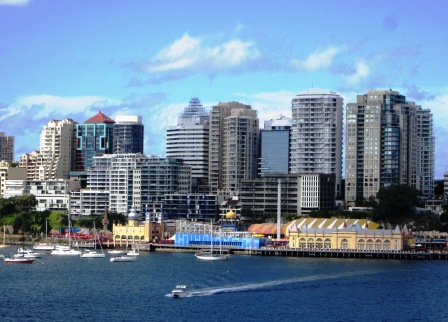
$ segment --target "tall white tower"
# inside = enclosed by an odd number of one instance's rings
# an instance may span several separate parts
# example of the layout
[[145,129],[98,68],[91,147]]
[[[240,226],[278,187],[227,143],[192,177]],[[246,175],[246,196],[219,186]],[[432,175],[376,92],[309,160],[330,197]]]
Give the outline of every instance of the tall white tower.
[[172,126],[167,128],[166,155],[169,158],[183,159],[184,163],[191,166],[192,186],[192,191],[197,192],[199,186],[203,186],[207,185],[208,176],[209,144],[209,114],[200,102],[198,98],[192,98],[183,112],[179,114],[177,126]]
[[292,126],[290,156],[290,172],[297,174],[321,173],[322,174],[334,174],[336,181],[336,195],[339,196],[341,192],[342,164],[342,148],[343,100],[341,96],[333,92],[315,88],[307,90],[298,94],[292,101]]
[[39,153],[40,157],[36,159],[37,177],[36,179],[42,180],[55,179],[67,179],[74,163],[75,135],[76,123],[71,119],[68,118],[63,120],[52,120],[44,128],[41,133],[40,140],[40,149]]

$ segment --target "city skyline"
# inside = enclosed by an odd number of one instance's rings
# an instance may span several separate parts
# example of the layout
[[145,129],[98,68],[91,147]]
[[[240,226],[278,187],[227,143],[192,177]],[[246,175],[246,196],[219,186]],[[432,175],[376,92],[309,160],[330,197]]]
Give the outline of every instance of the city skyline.
[[344,98],[344,115],[346,104],[356,102],[356,96],[371,90],[393,89],[433,113],[436,144],[435,179],[441,179],[448,168],[447,129],[448,85],[443,70],[448,70],[444,38],[448,38],[448,27],[443,14],[448,5],[441,1],[433,1],[431,6],[419,1],[374,2],[340,1],[336,7],[325,1],[258,1],[255,9],[254,2],[229,1],[219,2],[196,1],[192,3],[136,0],[131,3],[119,1],[92,1],[0,0],[0,131],[15,137],[15,157],[39,149],[39,136],[44,126],[52,119],[71,118],[80,124],[101,111],[113,119],[118,115],[141,115],[145,128],[145,154],[165,155],[165,139],[166,127],[177,125],[177,118],[192,97],[198,97],[208,110],[219,102],[236,101],[249,105],[258,112],[260,124],[281,114],[291,118],[291,101],[300,92],[315,87],[335,92]]

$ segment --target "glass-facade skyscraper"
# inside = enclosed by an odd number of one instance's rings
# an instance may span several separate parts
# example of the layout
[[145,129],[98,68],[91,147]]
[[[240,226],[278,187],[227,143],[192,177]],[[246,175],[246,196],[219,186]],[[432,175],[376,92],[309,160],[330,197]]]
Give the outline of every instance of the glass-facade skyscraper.
[[289,173],[289,158],[290,134],[292,122],[291,118],[288,118],[284,116],[280,116],[279,118],[265,121],[264,126],[260,133],[260,142],[261,146],[260,153],[260,160],[259,175],[264,176],[267,174],[285,174]]
[[113,135],[114,139],[113,144],[113,151],[115,154],[130,153],[144,153],[144,127],[141,116],[116,116]]
[[93,156],[100,156],[104,154],[111,154],[113,151],[113,128],[115,121],[99,111],[98,114],[87,120],[82,124],[76,124],[76,160],[75,171],[80,172],[85,172],[93,165]]

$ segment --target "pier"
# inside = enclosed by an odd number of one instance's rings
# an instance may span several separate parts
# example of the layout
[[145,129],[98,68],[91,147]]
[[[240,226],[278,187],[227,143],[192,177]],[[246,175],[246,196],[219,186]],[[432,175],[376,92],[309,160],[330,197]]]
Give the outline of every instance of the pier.
[[[393,251],[357,250],[327,249],[301,249],[279,248],[274,248],[264,247],[266,248],[253,249],[222,248],[232,254],[236,254],[256,256],[268,256],[291,257],[309,257],[340,258],[380,259],[417,260],[448,260],[448,252],[443,251],[427,252],[403,251]],[[202,250],[204,247],[180,246],[161,244],[148,244],[144,245],[140,245],[140,250],[144,250],[158,252],[196,252]]]

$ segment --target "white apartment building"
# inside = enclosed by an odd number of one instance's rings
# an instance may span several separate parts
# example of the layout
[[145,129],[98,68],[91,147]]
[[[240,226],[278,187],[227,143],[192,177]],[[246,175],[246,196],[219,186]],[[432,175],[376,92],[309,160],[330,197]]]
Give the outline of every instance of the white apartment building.
[[341,194],[342,164],[342,142],[343,112],[343,98],[334,92],[313,88],[300,93],[292,100],[292,122],[290,156],[290,173],[295,174],[335,174],[335,188],[337,197]]
[[198,98],[192,98],[183,112],[179,114],[177,126],[172,126],[167,128],[166,145],[166,157],[171,158],[182,159],[184,163],[191,166],[192,180],[192,192],[198,191],[199,187],[207,185],[208,177],[209,143],[209,114],[200,102]]
[[4,197],[5,196],[6,186],[6,180],[26,180],[27,176],[26,169],[21,168],[17,167],[0,167],[0,197]]
[[20,167],[27,168],[28,175],[28,179],[44,180],[51,179],[68,179],[70,170],[74,168],[75,156],[75,139],[76,123],[71,119],[65,119],[63,120],[52,120],[43,129],[40,136],[40,150],[27,154],[22,155],[20,161]]
[[71,193],[71,211],[72,215],[85,216],[95,215],[98,216],[103,216],[106,211],[108,211],[109,203],[109,191],[102,191],[94,190],[82,189],[79,191],[75,191]]
[[166,194],[175,193],[189,193],[191,185],[191,166],[183,164],[181,159],[165,158],[145,155],[137,153],[131,153],[127,154],[115,154],[105,155],[93,158],[94,162],[92,167],[88,172],[88,188],[93,191],[109,191],[109,211],[120,213],[127,214],[133,206],[137,212],[142,212],[146,204],[150,204],[161,201]]
[[68,204],[70,197],[70,192],[75,191],[80,189],[80,182],[61,179],[55,180],[5,180],[5,198],[16,196],[29,195],[34,195],[39,203],[35,209],[39,211],[50,210],[57,210],[64,211],[68,210]]
[[257,175],[258,162],[259,128],[259,122],[256,111],[251,109],[250,105],[245,105],[238,102],[220,102],[217,106],[213,106],[210,115],[209,164],[209,181],[210,191],[213,193],[223,192],[235,195],[239,194],[241,180],[246,179],[255,179]]

